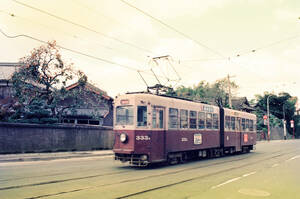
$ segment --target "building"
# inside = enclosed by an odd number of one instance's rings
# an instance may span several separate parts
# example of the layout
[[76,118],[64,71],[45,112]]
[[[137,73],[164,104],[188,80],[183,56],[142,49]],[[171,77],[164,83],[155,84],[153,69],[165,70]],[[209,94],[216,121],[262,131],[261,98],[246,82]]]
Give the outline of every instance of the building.
[[246,97],[235,97],[237,98],[233,98],[232,101],[232,107],[237,110],[248,112],[251,112],[255,110],[255,108],[251,107]]
[[14,72],[16,71],[17,67],[19,67],[20,64],[17,62],[0,62],[0,100],[2,100],[6,98],[10,98],[13,94],[13,89],[12,84],[9,80]]
[[19,67],[19,63],[17,62],[0,62],[0,119],[5,117],[6,115],[11,114],[14,112],[14,107],[18,104],[14,98],[13,99],[13,94],[14,92],[12,83],[9,80],[13,73],[16,71],[17,67]]
[[[62,123],[83,124],[95,125],[108,126],[113,126],[113,98],[109,97],[106,92],[100,89],[89,83],[86,83],[83,91],[79,99],[83,99],[84,101],[80,103],[80,105],[74,109],[67,109],[64,113],[62,117]],[[65,108],[68,104],[72,104],[76,103],[74,98],[66,98],[58,104]],[[69,92],[80,88],[79,84],[78,82],[71,85],[66,88]]]

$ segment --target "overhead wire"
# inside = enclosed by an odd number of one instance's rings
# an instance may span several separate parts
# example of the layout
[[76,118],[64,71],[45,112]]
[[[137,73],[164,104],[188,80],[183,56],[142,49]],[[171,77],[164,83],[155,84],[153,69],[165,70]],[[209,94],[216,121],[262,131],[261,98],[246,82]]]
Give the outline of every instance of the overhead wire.
[[[266,45],[264,45],[260,47],[255,48],[251,50],[249,50],[243,53],[240,53],[235,56],[231,57],[231,58],[235,58],[237,61],[237,58],[241,57],[248,54],[255,53],[258,51],[272,47],[282,43],[288,41],[296,39],[300,37],[300,34],[296,34],[296,35],[283,39],[273,42],[270,43]],[[231,59],[232,63],[238,65],[238,66],[245,65],[249,67],[244,67],[245,68],[249,71],[251,72],[255,72],[249,69],[249,68],[253,68],[248,66],[250,65],[247,63],[248,64],[242,63],[236,63]],[[265,83],[266,79],[260,75],[262,74],[260,73],[254,73],[256,74],[255,78],[256,77],[264,81]]]
[[[115,40],[126,45],[130,46],[148,53],[152,54],[152,55],[156,53],[152,51],[135,45],[121,40],[117,38],[109,36],[103,33],[96,30],[90,28],[84,25],[80,24],[77,23],[59,16],[53,14],[43,10],[29,5],[16,0],[11,0],[14,1],[16,3],[26,7],[42,13],[57,19],[67,23],[69,23],[73,25],[87,30],[94,33],[99,34],[105,37],[110,39]],[[187,67],[187,66],[181,64],[182,66]],[[187,68],[191,68],[193,67],[189,67]]]
[[[116,20],[103,14],[101,14],[94,8],[92,8],[86,5],[78,0],[73,0],[72,2],[81,6],[90,11],[95,13],[96,14],[105,18],[118,24],[122,26],[125,26],[130,29],[133,30],[131,27]],[[180,65],[185,67],[188,68],[193,69],[193,67],[187,66],[180,63],[183,62],[183,60],[179,60],[180,59],[176,60]],[[218,58],[218,59],[216,58],[215,60],[224,60],[224,58]],[[163,74],[166,78],[167,78],[165,74]],[[208,60],[210,59],[206,59],[204,60]],[[178,72],[174,69],[176,72],[176,73]],[[172,60],[174,61],[173,57]],[[173,65],[172,67],[174,68]],[[185,59],[184,62],[185,61],[186,61]]]
[[224,60],[228,60],[228,58],[208,58],[206,59],[183,59],[178,61],[181,62],[208,62],[213,61]]
[[[149,75],[153,76],[153,74],[149,73],[148,73],[145,71],[140,70],[132,68],[128,66],[122,65],[118,63],[112,62],[108,60],[103,60],[105,59],[101,58],[77,51],[74,50],[60,45],[56,45],[62,49],[70,51],[74,53],[80,54],[81,55],[86,56],[90,58],[97,59],[101,61],[105,61],[111,64],[116,64],[114,65],[122,66],[126,68],[131,69],[137,71],[141,76],[141,72],[142,72]],[[47,42],[33,37],[28,35],[23,35],[25,34],[14,36],[10,36],[6,34],[1,30],[2,34],[3,34],[9,38],[24,37],[26,37],[37,41],[43,43],[47,44]],[[16,15],[8,12],[3,12],[5,13],[12,17],[17,17]],[[170,80],[170,79],[164,75],[164,77],[154,74],[159,77],[166,78],[169,82]],[[20,18],[24,20],[29,20],[24,18],[18,16],[18,18]],[[33,21],[31,20],[30,20],[31,22]]]
[[90,7],[83,3],[78,0],[72,0],[72,3],[78,4],[78,6],[82,7],[90,11],[91,12],[92,12],[99,16],[106,18],[106,19],[115,23],[121,26],[125,26],[129,29],[132,30],[134,29],[130,26],[126,24],[122,23],[121,22],[117,20],[107,16],[102,13],[100,13],[97,9],[93,8]]
[[[65,47],[61,45],[57,44],[56,46],[64,50],[77,54],[93,59],[104,62],[121,67],[134,71],[140,74],[141,72],[147,74],[147,75],[156,76],[164,78],[163,76],[158,75],[154,75],[151,73],[147,71],[138,69],[133,67],[127,66],[129,65],[122,64],[115,62],[99,57],[87,54],[88,53],[85,53]],[[28,38],[39,42],[42,43],[47,44],[49,43],[45,41],[25,34],[13,35],[13,36],[6,34],[0,27],[0,32],[6,37],[11,39],[15,38],[22,37]]]
[[[162,21],[161,20],[154,17],[140,9],[130,4],[124,0],[119,0],[131,7],[134,8],[139,11],[156,21],[171,29],[176,32],[196,43],[201,46],[208,49],[213,52],[214,50],[203,44],[194,39],[188,35],[178,30]],[[78,24],[69,20],[63,18],[52,14],[43,10],[39,9],[23,3],[16,0],[12,0],[15,2],[22,5],[38,11],[48,15],[64,21],[88,30],[102,35],[103,36],[107,34],[105,34],[90,28],[81,24]],[[285,41],[285,40],[289,40],[298,38],[300,35],[296,35],[296,36],[291,37],[284,40],[277,41],[265,46],[249,51],[245,53],[241,53],[236,57],[253,52],[276,45]],[[209,59],[189,60],[181,60],[182,62],[185,61],[200,61],[219,60],[223,60],[228,59],[223,56],[217,52],[214,53],[224,58],[216,59]],[[153,52],[143,48],[142,47],[143,51],[153,53]],[[124,44],[128,45],[127,41]],[[109,39],[113,39],[115,37],[113,37]],[[116,38],[118,42],[118,40],[116,37],[115,40]],[[120,43],[124,42],[120,40],[122,42]]]
[[63,22],[68,23],[86,30],[102,36],[109,39],[114,40],[118,42],[132,47],[143,51],[151,54],[155,54],[154,52],[150,51],[149,50],[136,45],[119,39],[115,37],[111,36],[108,35],[99,31],[93,29],[89,27],[75,22],[59,16],[38,8],[32,6],[16,0],[11,0],[14,2],[18,4],[31,9],[39,12],[54,18]]
[[[118,63],[102,58],[91,55],[75,50],[74,50],[70,48],[65,47],[61,45],[57,44],[57,48],[58,47],[64,50],[87,57],[98,60],[99,61],[105,62],[110,64],[115,65],[132,70],[141,72],[145,72],[146,71],[139,70],[135,68],[122,64]],[[1,28],[0,31],[5,37],[10,38],[14,38],[23,37],[31,39],[37,41],[41,43],[47,44],[49,43],[45,41],[31,36],[29,35],[24,34],[14,35],[13,36],[6,34]]]
[[151,15],[143,10],[131,4],[124,0],[119,0],[122,2],[132,8],[138,11],[144,15],[145,15],[155,21],[161,24],[169,29],[170,29],[182,36],[192,41],[199,46],[203,47],[201,48],[206,48],[206,49],[223,58],[227,58],[219,52],[198,41],[193,38],[185,33],[176,29],[176,28],[155,17]]
[[[208,59],[190,60],[184,60],[187,61],[202,61],[227,60],[231,62],[236,65],[241,66],[240,64],[236,63],[234,63],[231,59],[235,57],[225,57],[221,54],[201,43],[200,43],[196,40],[195,40],[188,35],[167,24],[161,20],[157,18],[156,18],[143,10],[131,4],[124,0],[120,0],[120,1],[133,8],[145,15],[156,21],[170,29],[193,41],[201,46],[206,48],[215,53],[216,54],[221,55],[222,58],[217,59]],[[268,45],[260,47],[250,51],[249,53],[257,52],[259,50],[271,47],[272,46],[276,45],[285,41],[291,40],[300,37],[300,35],[295,35],[297,36],[290,37],[286,39],[274,42]],[[237,57],[248,53],[245,53],[241,54],[237,54],[236,58]]]
[[[193,38],[185,33],[176,29],[176,28],[155,17],[151,15],[143,10],[131,4],[124,0],[119,0],[128,6],[136,10],[146,16],[157,22],[171,30],[184,37],[193,42],[202,48],[204,48],[210,51],[219,56],[224,60],[229,60],[230,62],[230,59],[229,59],[219,52],[198,41]],[[191,69],[193,68],[185,65],[180,65],[183,66],[187,68],[191,68]],[[181,82],[182,82],[182,79],[178,80]],[[177,62],[180,63],[180,62],[181,61]],[[177,74],[177,71],[176,72]]]
[[242,56],[246,54],[254,53],[263,49],[269,48],[277,45],[284,42],[296,39],[300,37],[300,34],[298,34],[287,38],[276,41],[260,47],[255,48],[251,50],[249,50],[243,53],[239,53],[235,56],[238,57]]
[[[20,19],[24,21],[37,24],[44,27],[48,29],[54,29],[58,31],[62,32],[62,33],[67,35],[73,39],[80,39],[80,41],[83,41],[87,43],[90,41],[86,39],[77,35],[66,32],[61,30],[62,29],[57,29],[53,27],[49,26],[45,24],[39,23],[38,22],[22,16],[17,15],[8,11],[2,10],[0,10],[0,12],[6,13],[8,15],[12,17],[14,17]],[[96,44],[102,48],[107,49],[113,51],[124,53],[122,50],[116,49],[109,46],[104,45],[96,40],[91,41]],[[140,50],[139,52],[141,52]]]

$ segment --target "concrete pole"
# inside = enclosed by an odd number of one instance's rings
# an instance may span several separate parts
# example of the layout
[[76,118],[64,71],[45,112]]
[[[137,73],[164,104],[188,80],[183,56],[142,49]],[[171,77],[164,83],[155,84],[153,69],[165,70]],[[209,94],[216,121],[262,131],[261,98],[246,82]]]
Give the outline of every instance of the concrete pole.
[[283,119],[283,123],[284,133],[284,140],[286,140],[286,132],[287,134],[286,129],[286,121],[287,120]]
[[270,141],[270,127],[269,120],[270,122],[269,108],[269,100],[270,94],[267,98],[267,109],[268,123],[267,122],[268,128],[268,141]]
[[228,91],[229,103],[229,107],[232,108],[231,95],[231,89],[230,78],[229,73],[227,77],[228,85]]
[[284,140],[286,140],[286,126],[285,113],[285,106],[284,105],[286,104],[283,104],[283,120],[284,134]]

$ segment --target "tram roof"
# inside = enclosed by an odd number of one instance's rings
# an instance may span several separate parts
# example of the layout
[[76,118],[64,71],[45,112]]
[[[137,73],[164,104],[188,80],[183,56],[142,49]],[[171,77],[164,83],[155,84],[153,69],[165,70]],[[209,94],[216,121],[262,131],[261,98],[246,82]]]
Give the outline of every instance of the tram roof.
[[[219,108],[218,106],[209,104],[204,102],[198,101],[193,100],[176,96],[172,96],[161,94],[155,94],[147,92],[131,92],[123,95],[118,96],[120,97],[124,97],[128,95],[134,95],[143,97],[146,96],[150,96],[156,98],[162,97],[166,99],[172,99],[184,101],[188,102],[197,103],[210,106],[217,108]],[[255,118],[255,115],[253,114],[238,110],[231,109],[227,108],[224,108],[225,113],[233,116],[236,115],[247,117]]]
[[147,92],[129,92],[124,95],[150,95],[156,97],[161,97],[175,99],[181,100],[189,102],[199,103],[208,105],[218,107],[218,106],[210,104],[206,103],[208,102],[198,101],[190,99],[177,96],[173,96],[162,94],[155,94]]

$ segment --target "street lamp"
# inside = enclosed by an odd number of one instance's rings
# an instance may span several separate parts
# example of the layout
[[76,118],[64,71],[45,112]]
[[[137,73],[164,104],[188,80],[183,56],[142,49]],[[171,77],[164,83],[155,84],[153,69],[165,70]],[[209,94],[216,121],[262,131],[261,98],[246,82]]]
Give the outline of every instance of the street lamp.
[[270,94],[267,98],[267,110],[268,124],[267,122],[268,128],[268,141],[270,141],[270,128],[269,119],[270,121],[269,112],[269,97],[271,96]]

